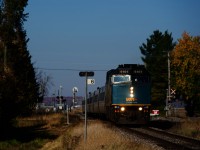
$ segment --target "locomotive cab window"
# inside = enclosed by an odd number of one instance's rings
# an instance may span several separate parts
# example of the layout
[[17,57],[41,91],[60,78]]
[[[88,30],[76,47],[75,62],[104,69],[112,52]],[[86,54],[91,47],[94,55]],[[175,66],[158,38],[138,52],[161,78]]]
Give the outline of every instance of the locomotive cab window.
[[113,75],[111,79],[112,83],[116,84],[117,83],[131,82],[131,76],[129,75]]

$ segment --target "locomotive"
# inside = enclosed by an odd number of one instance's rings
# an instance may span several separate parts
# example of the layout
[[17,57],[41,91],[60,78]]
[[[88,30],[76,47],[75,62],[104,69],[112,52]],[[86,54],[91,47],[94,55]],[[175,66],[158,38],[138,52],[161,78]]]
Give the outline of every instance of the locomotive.
[[[114,122],[118,124],[145,124],[149,122],[150,118],[150,109],[151,93],[150,95],[151,89],[151,85],[150,76],[144,65],[132,64],[122,64],[124,65],[119,65],[116,69],[112,69],[107,72],[106,77],[106,82],[104,87],[98,87],[96,91],[89,93],[87,101],[87,115],[93,115],[104,116],[109,120]],[[82,105],[84,114],[85,101],[84,100]]]

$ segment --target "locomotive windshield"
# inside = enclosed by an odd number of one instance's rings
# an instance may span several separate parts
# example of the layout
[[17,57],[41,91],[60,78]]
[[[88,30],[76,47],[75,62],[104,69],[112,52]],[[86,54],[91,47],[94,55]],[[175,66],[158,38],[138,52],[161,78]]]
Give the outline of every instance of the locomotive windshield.
[[111,79],[112,81],[112,83],[119,83],[130,82],[131,80],[131,76],[129,75],[113,75]]

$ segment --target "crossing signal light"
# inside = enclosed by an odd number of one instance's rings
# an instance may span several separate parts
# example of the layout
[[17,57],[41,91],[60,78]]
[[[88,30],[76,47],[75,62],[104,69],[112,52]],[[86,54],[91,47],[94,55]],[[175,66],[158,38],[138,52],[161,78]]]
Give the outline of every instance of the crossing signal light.
[[85,76],[94,76],[94,72],[79,72],[79,76],[82,76],[80,77]]

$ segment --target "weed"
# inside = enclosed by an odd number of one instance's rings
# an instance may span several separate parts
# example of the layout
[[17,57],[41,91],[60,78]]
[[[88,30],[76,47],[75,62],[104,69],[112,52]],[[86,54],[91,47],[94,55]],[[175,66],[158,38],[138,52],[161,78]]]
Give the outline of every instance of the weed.
[[[26,149],[33,150],[37,150],[41,148],[48,142],[57,138],[60,134],[60,126],[63,126],[60,122],[64,121],[60,118],[63,118],[63,114],[50,114],[48,115],[35,115],[35,116],[20,118],[22,117],[17,118],[14,122],[14,128],[12,128],[12,130],[5,131],[5,135],[4,137],[1,133],[0,149],[5,149],[5,150],[9,149],[16,150],[28,150]],[[57,125],[58,129],[54,127]]]
[[187,119],[183,122],[175,124],[177,125],[175,126],[169,130],[171,132],[186,136],[192,137],[193,138],[200,139],[200,119],[196,118],[198,119]]

